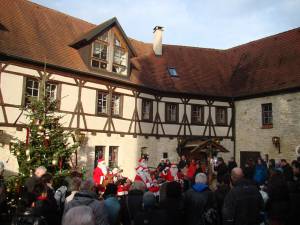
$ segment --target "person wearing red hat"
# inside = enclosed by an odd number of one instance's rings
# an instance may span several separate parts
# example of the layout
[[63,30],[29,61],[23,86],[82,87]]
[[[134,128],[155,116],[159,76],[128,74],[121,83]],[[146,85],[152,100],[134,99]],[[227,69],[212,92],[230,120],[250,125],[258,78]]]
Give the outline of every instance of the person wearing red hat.
[[179,172],[177,165],[174,163],[172,163],[170,169],[169,169],[164,177],[166,181],[170,182],[174,181],[178,181],[182,178],[180,173]]
[[94,170],[93,173],[93,177],[94,181],[97,186],[102,185],[104,180],[105,180],[105,176],[107,175],[107,167],[106,167],[104,159],[99,159],[98,162],[97,166]]

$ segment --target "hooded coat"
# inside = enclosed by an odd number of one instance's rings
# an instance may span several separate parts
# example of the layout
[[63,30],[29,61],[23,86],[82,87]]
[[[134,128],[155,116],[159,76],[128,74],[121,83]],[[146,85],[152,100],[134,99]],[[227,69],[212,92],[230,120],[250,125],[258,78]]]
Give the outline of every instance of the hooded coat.
[[209,189],[207,185],[199,183],[195,183],[184,195],[184,216],[186,223],[186,225],[196,225],[194,224],[201,225],[202,223],[202,218],[201,216],[204,212],[206,208],[215,207],[215,203],[213,195],[213,192]]
[[108,218],[107,213],[104,206],[104,201],[98,201],[96,193],[89,191],[81,191],[77,193],[74,196],[73,200],[66,204],[64,211],[64,214],[70,209],[74,207],[83,205],[91,207],[93,211],[95,217],[96,225],[108,225]]

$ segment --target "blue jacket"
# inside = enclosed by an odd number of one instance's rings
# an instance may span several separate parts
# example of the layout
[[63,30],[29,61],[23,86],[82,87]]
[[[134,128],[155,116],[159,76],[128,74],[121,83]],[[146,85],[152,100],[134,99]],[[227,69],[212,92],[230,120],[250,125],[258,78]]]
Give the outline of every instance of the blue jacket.
[[265,165],[261,164],[259,166],[259,164],[255,166],[254,180],[255,182],[260,185],[264,184],[265,180],[266,182],[267,176],[267,167]]
[[108,220],[110,225],[113,225],[118,224],[120,211],[120,204],[117,198],[113,196],[109,196],[111,197],[107,197],[104,201],[104,207],[105,207],[108,214]]

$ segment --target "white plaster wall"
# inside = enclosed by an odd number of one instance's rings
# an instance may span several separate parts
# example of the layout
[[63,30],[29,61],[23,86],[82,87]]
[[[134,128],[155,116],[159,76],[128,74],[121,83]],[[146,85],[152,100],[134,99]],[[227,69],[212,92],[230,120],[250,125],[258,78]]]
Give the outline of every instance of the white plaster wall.
[[96,94],[97,96],[96,90],[89,89],[85,88],[82,88],[82,96],[81,94],[82,105],[85,113],[94,114],[95,114],[96,110]]
[[21,105],[22,101],[23,91],[23,77],[21,76],[16,75],[3,72],[1,74],[1,88],[4,102],[8,104],[10,104]]
[[[2,145],[1,143],[0,152],[0,161],[2,161],[4,163],[5,167],[5,175],[10,175],[18,173],[18,163],[16,157],[13,156],[10,152],[9,148],[9,144]],[[0,129],[3,130],[5,135],[9,135],[13,137],[19,138],[19,139],[24,141],[26,137],[26,131],[24,128],[23,131],[16,131],[16,128],[8,127],[1,127]]]
[[132,119],[132,117],[134,110],[135,101],[134,97],[127,96],[123,96],[123,117],[128,119]]
[[68,111],[69,111],[73,112],[75,108],[76,104],[78,100],[78,87],[74,86],[66,85],[67,84],[62,84],[61,91],[61,95],[62,99],[61,100],[61,110]]
[[21,73],[34,76],[39,77],[39,72],[38,74],[37,70],[35,70],[19,66],[13,65],[8,65],[5,69],[5,70],[14,72]]

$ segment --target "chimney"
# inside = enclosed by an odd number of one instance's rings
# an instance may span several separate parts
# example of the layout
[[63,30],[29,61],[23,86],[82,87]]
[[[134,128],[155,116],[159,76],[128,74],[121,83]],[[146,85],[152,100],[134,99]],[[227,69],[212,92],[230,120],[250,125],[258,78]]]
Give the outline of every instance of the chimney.
[[161,56],[162,54],[162,39],[163,27],[159,26],[155,26],[153,30],[154,36],[153,45],[153,49],[156,56]]

